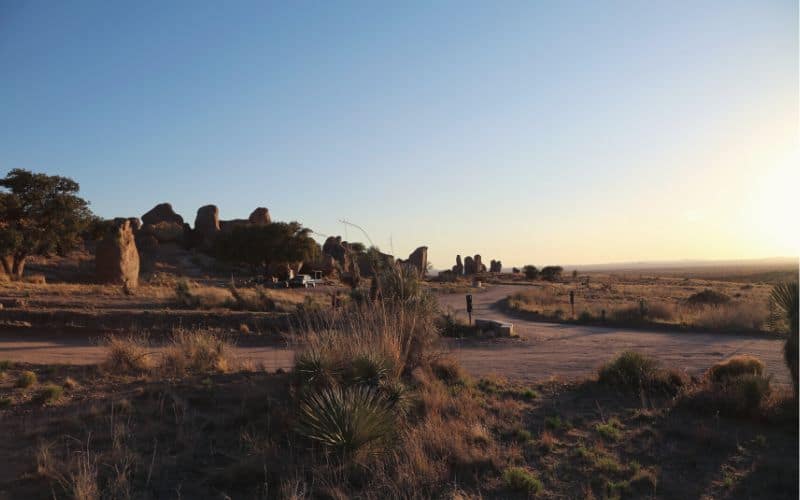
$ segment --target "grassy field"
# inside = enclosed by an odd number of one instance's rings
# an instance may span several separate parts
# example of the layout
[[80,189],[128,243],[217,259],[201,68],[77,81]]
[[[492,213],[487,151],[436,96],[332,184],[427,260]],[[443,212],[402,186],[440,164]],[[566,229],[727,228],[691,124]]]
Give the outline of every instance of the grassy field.
[[[587,322],[605,322],[609,324],[662,324],[719,331],[761,332],[778,329],[781,325],[770,325],[768,320],[770,315],[769,295],[773,284],[761,281],[751,281],[753,274],[729,275],[722,280],[670,275],[622,274],[593,273],[580,276],[576,279],[562,282],[532,281],[529,286],[509,296],[506,305],[512,311],[551,320],[575,320]],[[574,314],[570,303],[570,291],[575,294]],[[791,280],[792,274],[784,272],[779,276]]]

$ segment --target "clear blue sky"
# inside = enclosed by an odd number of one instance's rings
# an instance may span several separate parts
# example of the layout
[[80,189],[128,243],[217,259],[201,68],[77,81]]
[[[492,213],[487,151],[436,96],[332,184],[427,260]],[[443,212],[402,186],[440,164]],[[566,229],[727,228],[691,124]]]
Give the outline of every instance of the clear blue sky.
[[[505,264],[589,263],[632,260],[797,255],[797,237],[786,235],[784,209],[793,210],[797,186],[798,106],[798,9],[796,1],[528,2],[65,2],[0,0],[0,172],[17,167],[74,177],[97,214],[107,217],[141,215],[157,202],[168,201],[191,223],[199,205],[217,203],[223,218],[246,217],[255,206],[267,206],[276,220],[298,220],[322,234],[345,234],[339,218],[362,225],[381,248],[402,255],[425,243],[437,268],[451,265],[456,253],[503,259]],[[350,239],[364,239],[349,229]]]

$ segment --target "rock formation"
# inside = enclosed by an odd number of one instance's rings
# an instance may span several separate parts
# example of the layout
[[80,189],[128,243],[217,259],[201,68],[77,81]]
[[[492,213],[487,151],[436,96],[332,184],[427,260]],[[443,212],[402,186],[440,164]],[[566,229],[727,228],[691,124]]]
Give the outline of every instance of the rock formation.
[[220,231],[219,214],[219,208],[215,205],[206,205],[198,209],[197,214],[195,219],[194,230],[202,236],[203,243],[210,243]]
[[271,219],[268,208],[263,207],[258,207],[251,213],[248,219],[251,224],[256,225],[266,225],[271,223]]
[[175,213],[170,203],[160,203],[141,217],[143,225],[155,225],[163,222],[167,222],[177,224],[181,226],[184,224],[184,219],[179,214]]
[[424,246],[415,249],[409,256],[407,260],[403,261],[404,264],[413,266],[416,269],[420,276],[425,276],[427,269],[427,253],[428,247]]
[[332,237],[332,236],[326,239],[322,248],[322,252],[332,257],[341,265],[345,265],[345,258],[347,251],[346,242],[342,242],[341,236]]
[[462,256],[458,255],[456,257],[456,263],[454,267],[453,265],[452,271],[455,275],[460,276],[464,274],[464,266],[462,262],[461,257]]
[[122,284],[132,288],[138,286],[139,266],[140,268],[139,254],[136,247],[132,226],[130,221],[126,219],[115,219],[114,224],[97,245],[95,259],[96,272],[97,280],[102,283],[111,283]]
[[486,272],[486,266],[482,263],[482,259],[480,255],[476,254],[473,258],[475,265],[475,272],[478,273]]
[[501,273],[502,271],[502,265],[501,261],[497,260],[491,260],[490,265],[490,267],[489,271],[493,273]]
[[464,269],[464,274],[469,275],[477,273],[474,259],[470,256],[466,256],[463,263]]

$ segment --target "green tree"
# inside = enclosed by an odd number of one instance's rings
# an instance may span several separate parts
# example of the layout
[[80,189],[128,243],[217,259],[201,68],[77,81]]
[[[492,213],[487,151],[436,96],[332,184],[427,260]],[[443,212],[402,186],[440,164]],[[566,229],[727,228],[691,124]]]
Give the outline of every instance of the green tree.
[[81,234],[87,226],[92,214],[88,207],[88,202],[78,196],[79,184],[70,178],[36,173],[21,169],[12,169],[0,182],[0,187],[4,188],[0,193],[0,263],[6,273],[17,279],[22,277],[26,261],[31,255],[51,255],[55,253],[62,255],[75,248],[81,239]]
[[534,280],[538,278],[539,274],[539,271],[537,267],[533,265],[527,265],[523,267],[523,271],[525,275],[526,279]]
[[540,272],[542,279],[549,281],[555,281],[560,280],[563,269],[561,266],[544,266]]
[[217,257],[224,260],[250,265],[254,270],[276,264],[283,264],[313,260],[319,257],[320,253],[319,245],[310,235],[311,231],[297,222],[284,223],[279,221],[270,224],[259,226],[242,226],[234,228],[231,233],[218,235],[215,241],[214,252]]

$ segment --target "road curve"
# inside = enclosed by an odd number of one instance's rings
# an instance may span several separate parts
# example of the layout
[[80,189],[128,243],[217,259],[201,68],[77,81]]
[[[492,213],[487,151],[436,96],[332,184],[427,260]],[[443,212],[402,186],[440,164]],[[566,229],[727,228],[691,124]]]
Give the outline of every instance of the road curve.
[[[473,294],[474,317],[510,321],[524,340],[472,341],[447,340],[443,348],[457,357],[465,368],[475,376],[496,373],[524,383],[538,382],[554,377],[564,380],[574,380],[594,374],[600,364],[624,350],[635,350],[656,356],[667,365],[685,370],[690,374],[699,375],[714,363],[736,354],[752,354],[764,360],[768,374],[772,374],[776,383],[789,384],[789,375],[782,358],[782,344],[780,340],[740,335],[638,330],[533,322],[507,316],[494,305],[519,287],[511,285],[496,285],[483,292]],[[94,364],[104,360],[105,350],[93,338],[71,334],[62,335],[25,330],[0,330],[0,360],[41,364]],[[240,345],[234,349],[236,358],[270,369],[289,368],[292,362],[293,350],[282,346],[258,346]],[[444,294],[439,297],[440,303],[466,317],[465,300],[463,294]]]

